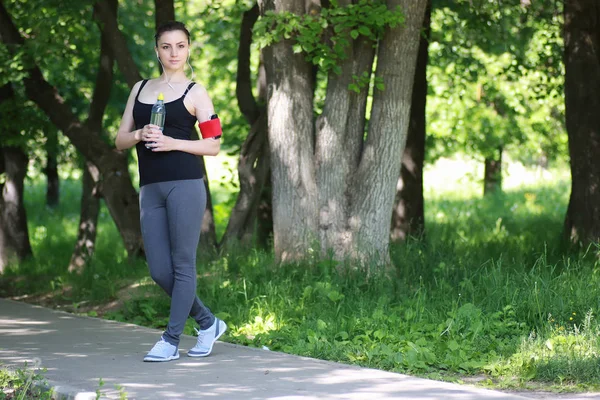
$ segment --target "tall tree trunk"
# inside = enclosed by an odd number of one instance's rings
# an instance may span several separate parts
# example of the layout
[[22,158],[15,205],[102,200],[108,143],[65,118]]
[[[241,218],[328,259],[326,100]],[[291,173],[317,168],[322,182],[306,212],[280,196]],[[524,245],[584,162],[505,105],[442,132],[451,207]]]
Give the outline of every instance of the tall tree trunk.
[[80,218],[76,243],[68,268],[69,272],[81,273],[91,259],[94,253],[98,219],[100,207],[98,188],[98,183],[100,179],[100,173],[93,163],[86,162],[83,168],[82,183],[82,193],[80,203]]
[[[348,86],[353,80],[353,76],[360,76],[364,73],[372,74],[375,51],[372,41],[360,35],[348,49],[348,58],[341,66],[341,74],[329,73],[325,105],[321,116],[317,122],[317,143],[316,147],[317,181],[319,185],[319,231],[322,251],[332,250],[338,258],[354,257],[353,246],[358,253],[363,249],[355,248],[356,230],[359,216],[351,209],[356,205],[352,202],[363,196],[361,186],[366,182],[354,182],[364,145],[368,88],[364,88],[358,93],[348,90]],[[345,0],[339,4],[346,7],[351,0]]]
[[[259,156],[260,160],[265,163],[267,170],[264,184],[261,193],[261,199],[258,207],[257,214],[256,245],[268,250],[272,247],[273,229],[272,188],[271,172],[270,151],[268,145],[267,123],[264,127],[259,127],[264,131],[265,143],[265,148]],[[258,98],[261,104],[266,103],[267,93],[267,85],[266,72],[264,60],[264,51],[260,52],[260,61],[257,80],[258,94]],[[262,111],[265,119],[268,118],[266,107],[263,107]]]
[[[101,178],[99,169],[91,162],[85,162],[83,166],[82,183],[82,193],[80,203],[80,219],[77,238],[68,269],[71,272],[81,273],[94,254],[101,194],[99,188]],[[88,118],[86,122],[88,129],[96,135],[102,136],[102,123],[105,109],[108,103],[112,86],[114,58],[109,42],[110,38],[103,25],[99,24],[101,35],[100,55],[97,75]],[[110,10],[116,15],[118,0],[107,0]]]
[[600,241],[600,156],[600,98],[598,94],[600,90],[600,4],[594,0],[564,0],[564,33],[565,91],[566,123],[569,142],[569,150],[572,181],[571,195],[565,219],[564,232],[567,239],[573,243],[586,245]]
[[499,147],[494,157],[485,157],[484,182],[484,196],[487,195],[498,192],[502,190],[502,158],[503,148]]
[[[308,254],[318,240],[318,219],[317,188],[313,156],[315,147],[314,138],[312,78],[312,68],[305,59],[305,55],[293,52],[292,40],[283,40],[265,49],[265,65],[267,72],[268,93],[267,97],[268,137],[270,152],[273,192],[273,211],[274,247],[276,258],[281,261],[286,261],[301,258]],[[283,0],[279,1],[260,0],[261,13],[272,10],[278,13],[291,12],[301,16],[305,12],[305,6],[302,1]]]
[[[257,223],[259,216],[263,222],[266,216],[258,213],[263,200],[262,194],[269,177],[269,165],[266,112],[263,112],[258,120],[253,124],[240,152],[238,167],[238,172],[240,183],[240,190],[234,207],[231,212],[229,221],[220,246],[225,246],[229,243],[241,243],[247,245],[251,243],[253,237],[257,232]],[[269,205],[263,205],[266,209]]]
[[411,104],[410,119],[405,149],[402,158],[400,178],[398,181],[394,207],[392,213],[391,241],[404,241],[408,236],[422,237],[425,229],[423,185],[423,170],[425,154],[426,124],[426,104],[428,84],[427,80],[428,48],[431,29],[431,0],[428,0],[423,26],[423,34],[420,40]]
[[[140,226],[138,196],[132,184],[128,169],[127,159],[122,153],[116,152],[76,117],[55,88],[45,80],[38,66],[34,64],[26,71],[28,75],[24,80],[27,96],[39,106],[47,115],[53,124],[65,134],[79,151],[91,162],[99,168],[103,178],[103,193],[109,210],[123,239],[125,247],[130,257],[134,257],[143,254],[143,249]],[[24,41],[19,32],[14,25],[4,5],[0,2],[0,38],[5,44],[9,44],[9,51],[14,51],[19,46],[23,45]]]
[[[31,245],[29,240],[26,211],[24,205],[24,180],[26,176],[29,159],[25,151],[16,144],[5,145],[9,139],[18,140],[20,136],[18,130],[5,131],[1,134],[3,139],[0,143],[0,174],[4,174],[4,182],[0,182],[0,274],[7,265],[14,261],[20,261],[33,256]],[[0,103],[14,101],[15,95],[10,83],[0,87]],[[3,115],[7,118],[18,119],[17,115]]]
[[24,180],[26,175],[29,160],[26,153],[20,147],[1,147],[4,161],[5,181],[0,187],[2,194],[0,201],[0,224],[4,233],[4,242],[0,244],[0,271],[2,271],[8,261],[9,263],[13,257],[17,260],[20,261],[33,256],[31,245],[29,240],[27,222],[26,211],[24,205]]
[[379,45],[376,77],[383,79],[386,86],[385,90],[375,92],[367,138],[354,181],[361,188],[355,192],[352,204],[351,221],[360,221],[354,229],[356,235],[351,248],[362,248],[364,253],[382,262],[389,262],[389,251],[390,214],[394,201],[397,181],[399,177],[401,162],[397,154],[403,154],[409,123],[412,94],[421,30],[423,23],[427,0],[387,0],[388,8],[393,9],[400,6],[405,15],[405,21],[403,26],[387,29]]
[[60,193],[57,156],[58,154],[58,131],[53,127],[47,130],[46,153],[47,162],[44,171],[47,178],[46,205],[52,208],[58,206]]
[[[258,86],[259,98],[255,100],[252,90],[252,83],[250,65],[252,37],[252,29],[259,15],[259,7],[256,3],[252,8],[244,13],[240,33],[240,44],[238,50],[238,67],[236,87],[236,94],[240,110],[250,125],[250,131],[241,149],[238,165],[240,188],[235,206],[232,210],[226,230],[221,242],[221,246],[226,246],[229,241],[249,245],[256,234],[257,241],[262,244],[267,240],[263,237],[269,235],[269,217],[267,213],[271,202],[262,195],[269,180],[270,170],[270,163],[268,154],[267,123],[266,108],[262,105],[266,91],[266,81],[261,79],[264,75],[264,63],[260,63],[259,69]],[[262,204],[262,213],[258,210]]]

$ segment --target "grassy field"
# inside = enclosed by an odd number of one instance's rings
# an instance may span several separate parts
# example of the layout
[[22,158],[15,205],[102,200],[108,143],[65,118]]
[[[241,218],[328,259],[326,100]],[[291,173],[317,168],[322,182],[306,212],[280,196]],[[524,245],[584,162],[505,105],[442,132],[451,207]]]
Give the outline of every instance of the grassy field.
[[[313,258],[300,265],[275,266],[272,255],[258,250],[209,259],[200,254],[198,266],[198,294],[208,306],[230,325],[226,341],[307,356],[449,380],[474,379],[487,386],[576,390],[597,390],[600,380],[599,338],[600,280],[596,247],[568,253],[561,249],[559,238],[570,191],[568,170],[529,170],[517,164],[509,164],[503,192],[484,199],[478,177],[483,175],[477,164],[458,160],[441,160],[426,170],[425,183],[427,237],[424,241],[413,240],[391,249],[396,276],[368,275],[356,271],[340,276],[338,262]],[[74,243],[78,218],[79,185],[73,180],[63,181],[60,207],[54,211],[44,208],[44,184],[34,180],[28,184],[26,199],[31,239],[36,259],[14,267],[6,273],[0,294],[82,313],[160,328],[167,324],[169,301],[150,280],[144,262],[129,263],[115,228],[105,208],[102,212],[95,259],[80,277],[65,272]],[[230,192],[234,173],[216,163],[209,166],[218,226],[222,232],[233,198]],[[191,334],[194,329],[190,320],[185,331]]]

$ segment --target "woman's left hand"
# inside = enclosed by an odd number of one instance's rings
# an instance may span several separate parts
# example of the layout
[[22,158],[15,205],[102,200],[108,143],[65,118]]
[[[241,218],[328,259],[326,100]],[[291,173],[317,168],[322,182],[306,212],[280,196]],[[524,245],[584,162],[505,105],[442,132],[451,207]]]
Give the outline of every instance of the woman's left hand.
[[176,150],[176,146],[177,140],[167,135],[161,134],[153,135],[148,139],[150,143],[146,143],[146,147],[155,152],[160,152],[171,151]]

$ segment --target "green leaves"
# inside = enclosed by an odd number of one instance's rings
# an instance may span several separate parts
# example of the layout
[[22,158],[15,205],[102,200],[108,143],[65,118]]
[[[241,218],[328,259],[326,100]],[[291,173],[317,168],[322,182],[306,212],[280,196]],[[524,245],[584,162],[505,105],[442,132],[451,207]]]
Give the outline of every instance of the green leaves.
[[509,1],[502,5],[484,0],[435,0],[433,4],[431,37],[429,49],[428,82],[430,87],[427,100],[428,144],[429,159],[461,152],[481,160],[502,147],[512,157],[527,163],[533,163],[540,159],[552,160],[566,153],[566,134],[564,126],[564,99],[562,94],[563,68],[561,62],[562,45],[560,13],[538,3],[524,8],[519,1]]
[[[322,9],[318,15],[304,15],[300,16],[290,12],[277,13],[273,11],[267,11],[264,16],[257,21],[254,32],[261,47],[265,47],[282,40],[294,40],[293,53],[305,53],[307,61],[319,66],[325,71],[332,70],[337,73],[336,65],[347,57],[347,53],[352,40],[357,40],[361,37],[374,42],[378,41],[382,36],[386,28],[393,28],[404,22],[404,16],[400,8],[389,10],[383,1],[361,0],[357,3],[342,7],[335,1],[331,1],[331,7]],[[362,87],[358,82],[350,90],[357,91]]]
[[[360,93],[360,91],[368,87],[371,81],[370,80],[371,78],[368,72],[364,71],[361,76],[353,75],[352,82],[348,85],[348,89],[357,93]],[[383,77],[374,77],[374,81],[373,84],[376,89],[381,91],[385,90],[385,86],[383,82]]]

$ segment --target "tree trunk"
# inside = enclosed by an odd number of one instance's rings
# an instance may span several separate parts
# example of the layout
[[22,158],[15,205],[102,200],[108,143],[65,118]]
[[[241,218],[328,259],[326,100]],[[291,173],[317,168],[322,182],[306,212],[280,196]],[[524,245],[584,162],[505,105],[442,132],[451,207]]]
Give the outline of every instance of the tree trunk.
[[[222,247],[230,243],[236,244],[241,243],[247,245],[252,242],[252,237],[258,233],[257,219],[259,218],[259,208],[263,199],[262,194],[269,177],[269,165],[266,112],[262,112],[258,120],[252,125],[250,132],[241,149],[238,165],[238,172],[240,183],[240,188],[235,205],[231,212],[229,221],[221,243]],[[262,205],[266,209],[269,205]],[[262,221],[266,217],[262,215]]]
[[[272,194],[272,187],[270,181],[270,170],[262,191],[261,198],[257,211],[257,217],[256,215],[257,223],[255,245],[264,249],[271,249],[273,234],[273,227]],[[268,167],[271,167],[268,158],[266,161]],[[268,149],[264,151],[268,154]]]
[[402,158],[400,178],[398,181],[394,207],[392,214],[391,240],[396,242],[403,241],[410,236],[422,238],[425,229],[423,185],[423,170],[425,154],[426,124],[427,75],[428,55],[428,48],[431,29],[430,25],[431,15],[431,0],[427,4],[423,26],[424,32],[420,39],[412,96],[410,119],[405,149]]
[[[353,80],[353,76],[360,76],[365,72],[372,74],[375,51],[372,41],[361,36],[348,48],[348,59],[341,66],[342,74],[329,73],[325,105],[321,116],[317,122],[317,143],[316,147],[317,179],[319,186],[319,229],[321,248],[325,253],[331,249],[338,258],[355,257],[354,250],[359,252],[363,250],[355,247],[357,221],[360,216],[354,213],[352,209],[355,200],[362,196],[361,186],[365,182],[354,182],[364,145],[368,91],[366,87],[358,93],[348,90],[348,86]],[[339,5],[347,5],[350,1],[346,0]]]
[[485,161],[484,178],[484,196],[494,193],[502,191],[502,158],[503,148],[499,146],[497,153],[494,157],[486,157]]
[[100,174],[97,168],[91,163],[87,162],[83,168],[82,183],[82,192],[80,208],[80,219],[76,244],[68,268],[69,272],[81,273],[91,259],[94,253],[97,228],[97,224],[100,207],[98,188],[98,183],[100,178]]
[[[2,197],[0,201],[0,222],[6,234],[6,241],[1,248],[2,258],[5,258],[4,253],[8,255],[7,260],[10,260],[10,254],[14,255],[20,261],[32,256],[33,254],[29,239],[26,212],[24,205],[24,180],[26,175],[29,160],[26,153],[21,149],[17,147],[4,147],[2,148],[6,176],[5,181],[0,187],[2,191]],[[0,261],[0,271],[3,266]]]
[[[7,265],[14,261],[21,261],[33,256],[31,245],[29,240],[26,211],[24,205],[24,180],[26,176],[29,160],[27,154],[16,144],[4,145],[0,141],[0,175],[4,174],[4,182],[0,181],[0,274]],[[15,95],[10,83],[0,87],[0,103],[14,101]],[[20,137],[18,129],[16,130],[2,132],[3,143],[9,143],[10,138],[17,142]],[[3,115],[8,118],[18,119],[16,115]]]
[[250,245],[256,234],[257,242],[264,243],[269,235],[269,217],[270,201],[263,196],[265,187],[269,180],[270,170],[270,163],[268,154],[267,123],[266,108],[258,103],[264,103],[266,90],[266,81],[260,78],[264,76],[264,63],[260,63],[259,69],[258,88],[259,97],[258,102],[254,97],[252,90],[252,83],[250,65],[252,37],[252,29],[259,15],[259,7],[257,3],[252,8],[244,13],[240,33],[240,45],[238,49],[238,67],[236,87],[236,94],[240,110],[250,125],[250,131],[241,149],[238,165],[240,188],[235,206],[232,210],[226,230],[221,242],[222,247],[231,242]]
[[[318,240],[318,209],[317,198],[318,194],[313,156],[315,147],[314,138],[312,78],[312,68],[305,59],[304,54],[294,53],[291,40],[283,40],[265,49],[265,65],[267,72],[268,93],[267,97],[268,137],[270,152],[273,192],[273,209],[274,249],[277,260],[284,261],[302,258],[311,252]],[[303,2],[288,0],[274,1],[260,0],[261,13],[272,10],[278,13],[289,12],[302,15],[305,9]]]
[[168,21],[175,21],[175,11],[174,4],[173,0],[154,0],[155,8],[155,25],[157,28],[162,24]]
[[59,205],[59,187],[58,164],[57,160],[58,148],[58,131],[54,128],[49,128],[47,132],[46,150],[47,162],[44,172],[47,178],[46,205],[53,208]]
[[400,6],[405,14],[404,26],[387,29],[379,45],[376,76],[383,79],[385,86],[385,91],[375,91],[369,128],[365,145],[355,178],[355,186],[360,185],[355,194],[352,205],[351,221],[359,221],[353,230],[356,234],[351,248],[365,249],[361,252],[385,263],[389,262],[389,252],[390,212],[393,206],[397,181],[399,177],[401,162],[397,154],[403,154],[409,123],[413,84],[421,32],[427,0],[388,0],[388,8],[393,9]]
[[569,142],[569,150],[572,181],[571,195],[565,219],[564,230],[565,237],[574,244],[582,244],[597,243],[600,239],[600,156],[600,98],[598,94],[600,90],[600,6],[596,0],[566,0],[564,4],[564,32],[565,91],[566,123]]
[[199,249],[205,253],[209,252],[211,253],[215,251],[217,247],[216,226],[215,228],[214,216],[211,192],[210,194],[209,180],[206,169],[204,157],[199,157],[201,165],[207,197],[206,207],[202,222],[201,233],[199,245]]
[[[82,184],[82,192],[80,204],[80,220],[77,239],[68,268],[69,272],[81,273],[94,254],[101,194],[99,188],[101,179],[100,172],[96,166],[90,162],[85,162],[83,167]],[[99,63],[97,75],[88,118],[86,124],[89,130],[98,136],[102,136],[102,123],[105,109],[109,101],[113,78],[114,57],[109,42],[110,38],[103,27],[100,23],[101,39]],[[111,11],[116,14],[118,4],[117,0],[107,1]]]
[[[140,226],[138,196],[133,186],[129,173],[127,160],[124,154],[115,151],[76,117],[55,88],[46,81],[37,65],[33,65],[26,71],[28,75],[24,80],[27,96],[39,106],[47,115],[53,124],[65,134],[79,151],[100,170],[103,178],[102,189],[106,203],[111,214],[123,239],[125,247],[130,257],[134,257],[143,254],[143,249]],[[24,44],[23,40],[2,3],[0,3],[0,38],[5,44],[9,44],[8,48],[12,51],[18,46]]]
[[[175,20],[175,11],[174,4],[173,0],[154,0],[155,8],[155,27],[157,28],[161,25],[166,22]],[[160,75],[163,71],[161,63],[159,62],[157,67]]]

